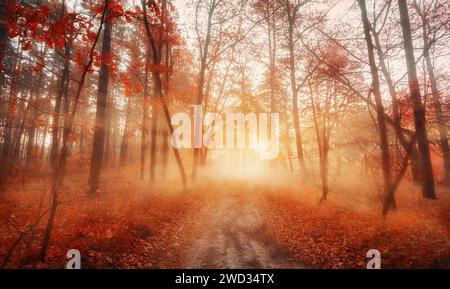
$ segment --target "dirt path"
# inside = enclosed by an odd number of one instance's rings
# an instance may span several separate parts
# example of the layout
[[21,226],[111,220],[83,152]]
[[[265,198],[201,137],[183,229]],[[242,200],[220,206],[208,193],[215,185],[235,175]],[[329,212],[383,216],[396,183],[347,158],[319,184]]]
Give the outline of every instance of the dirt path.
[[197,224],[194,233],[195,237],[192,245],[189,249],[183,267],[192,268],[302,268],[301,264],[294,262],[287,251],[280,247],[266,229],[264,222],[264,217],[259,206],[258,198],[232,193],[225,191],[212,200],[207,201],[195,220]]

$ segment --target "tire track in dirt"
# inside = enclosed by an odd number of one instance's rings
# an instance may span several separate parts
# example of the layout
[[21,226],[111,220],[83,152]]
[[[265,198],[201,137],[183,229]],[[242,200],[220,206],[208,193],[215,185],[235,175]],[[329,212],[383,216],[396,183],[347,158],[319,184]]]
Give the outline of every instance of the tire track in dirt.
[[303,267],[290,256],[288,250],[280,247],[265,226],[264,216],[259,208],[258,196],[224,190],[217,194],[217,198],[206,202],[203,208],[193,220],[196,224],[193,232],[194,238],[187,252],[183,267],[190,268],[299,268]]

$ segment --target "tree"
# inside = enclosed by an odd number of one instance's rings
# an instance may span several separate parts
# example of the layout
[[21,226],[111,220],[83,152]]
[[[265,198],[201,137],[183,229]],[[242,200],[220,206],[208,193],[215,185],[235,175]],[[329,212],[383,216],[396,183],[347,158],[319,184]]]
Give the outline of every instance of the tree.
[[450,183],[450,150],[448,142],[448,130],[441,103],[441,94],[438,88],[437,80],[435,74],[435,70],[431,54],[433,47],[440,38],[448,38],[448,33],[445,32],[450,24],[450,17],[448,17],[448,5],[435,1],[431,1],[427,8],[425,0],[422,7],[414,0],[414,7],[421,20],[423,45],[423,53],[429,78],[432,94],[432,100],[438,126],[440,147],[442,152],[444,172],[444,180]]
[[[155,96],[161,103],[164,117],[169,128],[170,134],[173,134],[174,131],[169,110],[164,98],[161,76],[161,68],[163,67],[161,64],[162,59],[163,37],[163,33],[165,29],[169,29],[169,19],[167,2],[166,0],[162,0],[162,4],[160,8],[157,3],[153,1],[146,2],[145,0],[142,0],[142,19],[151,51],[152,53],[152,63],[153,67],[152,71]],[[173,147],[173,150],[181,178],[184,189],[187,189],[187,181],[184,167],[178,148]],[[158,21],[157,25],[152,25],[149,20],[148,9],[153,12],[158,11],[157,18],[158,16]],[[156,134],[152,133],[152,139],[156,139]]]
[[332,42],[328,42],[321,53],[323,58],[334,64],[334,70],[324,67],[313,58],[309,60],[308,67],[308,73],[310,76],[307,82],[309,90],[308,91],[310,101],[312,116],[319,154],[319,167],[322,186],[322,193],[320,202],[326,201],[329,193],[329,154],[331,146],[332,135],[338,123],[338,119],[342,117],[347,110],[348,104],[353,100],[351,94],[349,95],[348,91],[335,79],[336,69],[344,73],[349,70],[350,62],[344,50]]
[[149,89],[148,85],[149,79],[150,55],[150,49],[146,48],[145,73],[144,79],[143,104],[142,126],[141,147],[140,175],[140,178],[143,179],[145,174],[144,175],[145,169],[145,158],[148,146],[147,142],[148,130],[148,106],[149,100],[148,102],[149,97],[148,93]]
[[[109,77],[109,71],[108,62],[111,52],[112,19],[110,19],[110,8],[108,7],[106,11],[106,19],[105,28],[103,32],[102,57],[103,62],[102,63],[99,79],[97,99],[96,113],[95,128],[89,178],[89,194],[97,194],[98,192],[100,177],[104,156],[106,129],[106,115],[107,101]],[[115,3],[111,2],[108,5]]]
[[[374,41],[375,50],[377,54],[380,68],[387,86],[391,98],[393,125],[396,136],[404,150],[407,150],[409,143],[409,137],[404,135],[401,129],[402,127],[402,120],[400,111],[400,107],[398,99],[398,92],[394,81],[389,70],[388,65],[386,62],[387,54],[389,50],[394,50],[397,44],[391,44],[390,46],[383,49],[380,38],[381,31],[387,26],[388,21],[386,21],[391,8],[392,1],[387,1],[376,17],[374,17],[374,23],[370,26]],[[414,146],[411,153],[411,173],[413,181],[420,184],[420,165],[416,146]],[[395,22],[393,30],[397,27]],[[377,24],[381,21],[381,25]]]
[[408,75],[410,92],[413,105],[415,127],[416,131],[420,157],[422,184],[422,193],[425,198],[436,199],[436,197],[430,152],[427,134],[426,123],[425,108],[422,102],[422,98],[416,69],[414,50],[412,39],[411,28],[407,4],[405,0],[398,0],[398,4],[403,37],[404,43],[405,57]]
[[361,10],[361,15],[363,23],[369,58],[369,62],[372,78],[372,86],[375,98],[378,126],[380,137],[380,144],[382,159],[382,166],[384,178],[385,203],[383,210],[385,215],[390,206],[394,204],[394,197],[391,188],[391,169],[389,147],[384,108],[382,100],[381,91],[378,72],[378,68],[375,60],[374,47],[370,33],[370,24],[368,19],[365,0],[359,0],[358,3]]
[[299,13],[299,9],[310,2],[309,0],[298,0],[293,3],[289,0],[285,0],[285,11],[287,16],[288,32],[289,67],[290,71],[290,81],[292,98],[293,118],[295,132],[297,155],[300,167],[303,173],[306,172],[306,167],[304,162],[304,158],[301,129],[300,124],[299,108],[298,93],[301,87],[297,83],[295,49],[295,32],[296,22],[298,21]]

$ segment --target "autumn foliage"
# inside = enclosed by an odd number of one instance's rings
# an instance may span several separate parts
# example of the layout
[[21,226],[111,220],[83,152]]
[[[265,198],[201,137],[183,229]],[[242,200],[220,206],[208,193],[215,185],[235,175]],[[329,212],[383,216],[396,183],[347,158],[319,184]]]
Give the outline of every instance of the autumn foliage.
[[[0,268],[65,268],[67,250],[80,249],[84,268],[146,268],[213,267],[366,268],[368,249],[380,250],[383,268],[450,268],[449,221],[450,150],[449,146],[450,102],[449,44],[450,6],[446,1],[359,0],[355,1],[269,0],[81,0],[15,1],[0,2]],[[263,156],[268,144],[276,153],[271,160]],[[266,128],[260,120],[269,115],[271,124]],[[180,139],[194,147],[173,145]],[[229,113],[235,113],[236,121],[228,121]],[[253,127],[254,115],[260,122]]]
[[[269,227],[275,232],[280,243],[287,247],[300,260],[304,260],[305,266],[315,268],[364,268],[367,262],[365,255],[370,249],[376,248],[382,253],[382,268],[439,268],[448,267],[449,262],[448,223],[446,219],[449,213],[448,208],[429,203],[418,208],[414,206],[405,212],[394,213],[387,222],[381,222],[378,217],[379,210],[372,208],[362,210],[349,207],[348,202],[336,202],[319,207],[307,197],[300,198],[290,193],[271,192],[266,198],[266,210]],[[410,196],[401,202],[402,205],[414,203]],[[429,211],[434,212],[430,217]]]

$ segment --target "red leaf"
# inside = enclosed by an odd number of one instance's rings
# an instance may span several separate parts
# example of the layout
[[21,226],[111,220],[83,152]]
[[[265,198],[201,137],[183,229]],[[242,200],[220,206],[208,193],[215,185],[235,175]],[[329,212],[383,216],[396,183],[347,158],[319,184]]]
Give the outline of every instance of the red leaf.
[[81,65],[85,64],[83,62],[83,58],[80,52],[77,52],[75,59],[76,63],[81,66]]
[[134,86],[135,91],[139,93],[142,91],[142,87],[140,83],[135,83]]
[[32,47],[32,45],[30,41],[29,41],[24,45],[23,45],[22,49],[25,51],[30,50]]
[[64,37],[60,37],[56,40],[55,44],[57,49],[62,49],[64,47],[65,41]]
[[95,41],[96,35],[94,32],[88,32],[87,36],[90,41],[93,42]]
[[94,9],[94,12],[98,14],[104,13],[103,12],[103,6],[99,5],[100,6],[96,6]]

